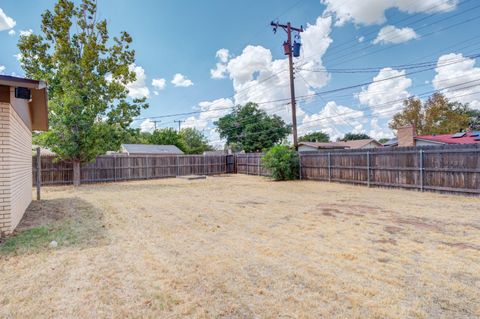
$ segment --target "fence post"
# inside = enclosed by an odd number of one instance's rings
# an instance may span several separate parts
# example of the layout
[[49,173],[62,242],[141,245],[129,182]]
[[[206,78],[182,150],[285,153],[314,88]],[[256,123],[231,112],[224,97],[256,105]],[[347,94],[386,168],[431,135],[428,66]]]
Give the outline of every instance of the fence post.
[[328,181],[331,182],[331,154],[332,153],[328,152]]
[[116,164],[116,155],[113,156],[114,164],[114,179],[115,183],[117,181],[117,177]]
[[257,175],[259,176],[261,175],[260,166],[260,157],[258,156],[256,156],[257,164],[257,172],[258,170]]
[[36,182],[37,200],[40,200],[41,198],[41,152],[40,147],[37,147],[36,152],[36,169],[37,167]]
[[179,157],[177,154],[176,159],[176,164],[177,168],[176,166],[176,172],[177,170],[176,176],[180,176],[179,173]]
[[205,153],[203,157],[204,163],[204,175],[208,175],[206,160],[206,156]]
[[130,155],[127,155],[128,161],[128,180],[131,180],[131,159]]
[[367,186],[370,187],[370,153],[371,152],[367,151]]
[[423,168],[424,161],[423,160],[423,149],[422,149],[420,150],[419,151],[419,163],[420,185],[420,189],[423,193],[424,188],[423,173],[424,169]]
[[148,181],[149,177],[149,157],[150,156],[146,155],[146,178]]
[[301,153],[299,152],[297,152],[299,160],[299,179],[302,180],[302,164]]

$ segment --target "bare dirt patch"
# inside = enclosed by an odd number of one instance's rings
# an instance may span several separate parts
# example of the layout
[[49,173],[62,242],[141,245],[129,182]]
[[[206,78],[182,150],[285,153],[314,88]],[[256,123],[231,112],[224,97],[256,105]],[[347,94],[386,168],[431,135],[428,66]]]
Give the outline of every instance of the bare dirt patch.
[[102,214],[89,203],[79,198],[73,197],[71,198],[60,198],[37,201],[33,201],[25,213],[23,218],[12,235],[5,238],[0,239],[0,259],[3,257],[10,257],[13,255],[37,253],[44,250],[53,249],[48,245],[52,242],[56,242],[56,250],[66,247],[86,247],[94,245],[102,245],[105,241],[105,227]]
[[[480,231],[467,225],[479,225],[480,199],[474,198],[304,181],[274,183],[260,177],[230,176],[229,178],[211,177],[201,181],[163,180],[84,186],[75,191],[69,187],[45,188],[45,202],[33,207],[21,227],[22,231],[73,219],[78,230],[87,225],[93,240],[82,245],[65,245],[56,250],[41,249],[34,253],[12,254],[0,261],[0,317],[72,318],[107,317],[168,318],[472,318],[480,316],[480,251],[471,247],[480,247]],[[81,211],[89,211],[91,215],[82,215]]]

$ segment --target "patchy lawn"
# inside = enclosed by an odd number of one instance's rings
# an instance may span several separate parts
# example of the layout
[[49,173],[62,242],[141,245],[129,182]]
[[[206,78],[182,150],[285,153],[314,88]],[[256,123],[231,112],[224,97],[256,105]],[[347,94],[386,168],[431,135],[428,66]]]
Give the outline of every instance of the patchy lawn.
[[[253,176],[224,176],[192,181],[174,179],[85,186],[76,191],[69,187],[45,188],[43,202],[33,203],[17,234],[0,244],[0,317],[64,317],[205,318],[301,317],[378,318],[472,318],[480,316],[480,198],[380,189],[316,182],[273,182]],[[56,249],[47,247],[52,239],[60,243]]]

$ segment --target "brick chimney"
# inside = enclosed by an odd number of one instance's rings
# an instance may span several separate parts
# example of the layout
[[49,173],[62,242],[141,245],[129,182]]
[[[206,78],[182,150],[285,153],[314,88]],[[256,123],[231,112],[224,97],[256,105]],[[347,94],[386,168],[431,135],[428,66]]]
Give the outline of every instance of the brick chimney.
[[414,125],[409,125],[411,126],[406,126],[398,129],[397,132],[398,147],[410,147],[415,146],[415,141],[414,137],[416,136],[416,129]]

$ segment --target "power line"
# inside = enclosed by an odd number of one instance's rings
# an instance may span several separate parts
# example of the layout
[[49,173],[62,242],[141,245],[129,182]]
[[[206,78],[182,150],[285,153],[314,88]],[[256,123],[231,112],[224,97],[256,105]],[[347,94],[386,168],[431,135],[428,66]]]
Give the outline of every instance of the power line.
[[[394,100],[360,109],[356,109],[348,112],[338,113],[334,116],[329,116],[318,118],[314,120],[302,122],[302,126],[309,123],[317,123],[317,122],[346,115],[351,114],[364,110],[375,110],[384,108],[385,106],[389,107],[392,103],[396,103],[401,102],[407,99],[431,95],[431,94],[436,93],[441,93],[443,90],[463,85],[469,83],[480,81],[480,78],[475,80],[469,81],[448,87],[443,88],[438,90],[433,90],[422,93],[418,95],[412,95],[405,98]],[[480,83],[465,87],[461,87],[457,89],[451,91],[460,91],[479,86]],[[452,97],[457,98],[472,95],[480,94],[480,90],[475,92],[472,92]],[[269,131],[269,129],[263,131],[247,133],[250,135],[262,134]],[[388,110],[388,112],[398,112],[398,110]],[[375,114],[370,116],[365,116],[366,118],[375,117]],[[307,126],[301,128],[309,128],[314,126]],[[221,140],[214,140],[212,142],[223,141]],[[238,134],[237,138],[241,136]]]
[[[303,95],[296,98],[298,99],[305,99],[316,96],[339,92],[346,90],[357,88],[372,84],[386,81],[407,76],[410,75],[423,72],[437,68],[445,67],[451,65],[465,61],[466,57],[462,59],[451,59],[455,62],[446,63],[439,66],[425,68],[423,69],[402,74],[377,80],[370,81],[348,86],[334,89],[317,92],[311,94]],[[226,107],[224,108],[217,108],[208,110],[204,110],[188,112],[171,114],[149,117],[138,118],[134,120],[142,120],[158,118],[162,118],[183,116],[203,113],[224,110],[232,109],[232,107]],[[268,101],[258,102],[256,104],[260,105],[272,103],[285,102],[291,99],[289,98],[284,98],[280,99],[272,100]],[[480,54],[476,54],[468,57],[469,58],[475,58],[480,56]]]

